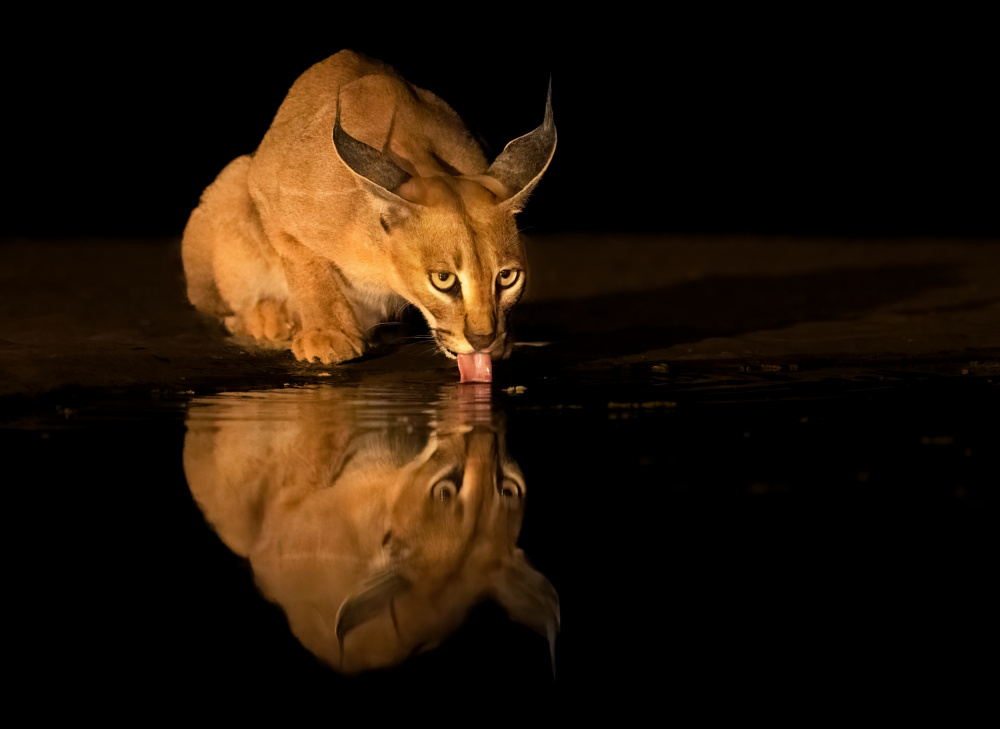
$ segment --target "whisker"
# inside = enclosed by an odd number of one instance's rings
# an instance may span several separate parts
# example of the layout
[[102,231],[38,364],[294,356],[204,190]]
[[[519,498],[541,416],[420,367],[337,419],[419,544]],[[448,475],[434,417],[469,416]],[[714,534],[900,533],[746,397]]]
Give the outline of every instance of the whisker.
[[392,339],[393,343],[401,343],[414,341],[429,340],[426,336],[420,335],[413,335],[411,336],[400,337],[393,340]]
[[436,344],[429,344],[417,352],[421,356],[427,355],[431,353],[440,352],[440,350]]
[[378,327],[403,324],[402,319],[406,310],[412,307],[412,303],[404,301],[396,307],[388,317],[386,320],[377,322],[366,329],[366,332],[370,332],[374,328]]

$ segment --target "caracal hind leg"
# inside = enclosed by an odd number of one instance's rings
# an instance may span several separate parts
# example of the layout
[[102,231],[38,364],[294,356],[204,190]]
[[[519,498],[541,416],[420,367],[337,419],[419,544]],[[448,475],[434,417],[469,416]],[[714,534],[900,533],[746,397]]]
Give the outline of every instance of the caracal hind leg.
[[280,258],[267,242],[261,229],[257,212],[248,192],[247,177],[251,157],[243,156],[230,163],[204,193],[198,207],[192,213],[184,233],[183,251],[189,298],[198,309],[223,319],[230,332],[241,335],[249,335],[263,341],[280,342],[291,338],[294,328],[294,314],[288,304],[288,287]]
[[258,301],[249,308],[238,313],[224,318],[224,324],[233,335],[248,335],[260,340],[270,342],[286,342],[291,338],[294,327],[293,321],[285,302],[272,299],[263,299]]
[[217,203],[220,193],[219,186],[225,171],[204,191],[198,205],[190,215],[182,236],[182,259],[185,275],[188,299],[195,308],[206,314],[221,318],[232,315],[232,310],[223,298],[217,284],[213,261],[219,231]]

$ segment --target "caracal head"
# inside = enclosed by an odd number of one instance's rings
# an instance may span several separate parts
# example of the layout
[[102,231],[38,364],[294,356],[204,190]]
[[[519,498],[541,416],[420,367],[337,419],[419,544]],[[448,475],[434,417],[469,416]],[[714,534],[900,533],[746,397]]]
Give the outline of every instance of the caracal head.
[[449,432],[435,433],[421,454],[400,470],[389,489],[391,505],[382,542],[381,569],[370,576],[338,608],[335,630],[341,658],[350,666],[373,660],[368,650],[375,636],[396,637],[388,643],[390,653],[378,659],[379,664],[394,663],[413,652],[433,647],[458,627],[473,606],[486,598],[498,602],[514,620],[547,637],[554,666],[554,645],[560,622],[559,597],[548,579],[529,565],[517,542],[523,517],[524,481],[519,468],[505,453],[502,434],[484,426],[462,426]]
[[502,356],[506,343],[508,314],[523,292],[527,274],[525,251],[511,208],[483,184],[483,179],[443,176],[426,178],[412,178],[399,187],[399,195],[412,205],[398,206],[380,216],[387,239],[384,249],[392,262],[396,290],[422,312],[440,349],[449,356],[480,351],[490,352],[494,356]]
[[527,276],[525,250],[514,219],[552,160],[557,138],[552,112],[550,84],[543,123],[533,131],[512,141],[482,174],[464,175],[453,169],[441,170],[440,174],[415,176],[402,169],[392,157],[350,136],[341,126],[339,106],[333,136],[337,154],[373,198],[373,220],[366,222],[375,246],[384,253],[395,291],[424,313],[437,344],[447,356],[485,351],[496,357],[506,353],[508,314],[523,292]]

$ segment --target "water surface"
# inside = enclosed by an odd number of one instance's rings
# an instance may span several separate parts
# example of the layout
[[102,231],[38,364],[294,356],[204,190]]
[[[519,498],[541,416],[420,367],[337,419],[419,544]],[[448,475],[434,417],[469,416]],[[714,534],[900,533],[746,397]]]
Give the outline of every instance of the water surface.
[[906,685],[976,680],[967,665],[983,648],[985,590],[994,571],[987,504],[995,485],[998,421],[969,414],[996,412],[998,387],[990,373],[947,376],[931,372],[817,370],[791,372],[667,371],[599,378],[537,377],[523,385],[465,386],[443,378],[418,381],[299,379],[295,386],[236,392],[65,391],[49,410],[11,418],[2,431],[7,456],[30,468],[8,484],[15,563],[14,615],[21,634],[16,658],[25,669],[85,702],[101,702],[108,685],[152,701],[186,701],[201,695],[247,703],[265,696],[291,696],[310,705],[410,688],[514,686],[514,696],[548,694],[607,703],[627,694],[645,702],[668,702],[678,716],[707,702],[772,702],[900,690]]

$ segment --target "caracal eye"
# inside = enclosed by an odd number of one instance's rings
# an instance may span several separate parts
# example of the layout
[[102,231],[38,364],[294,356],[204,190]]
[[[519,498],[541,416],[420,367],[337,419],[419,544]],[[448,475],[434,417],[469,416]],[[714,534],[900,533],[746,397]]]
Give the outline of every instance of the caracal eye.
[[431,498],[439,501],[445,503],[449,501],[457,495],[459,489],[455,482],[449,479],[444,479],[434,484],[431,489]]
[[510,288],[518,281],[520,273],[519,269],[502,269],[497,276],[497,283],[502,288]]
[[440,291],[447,292],[453,288],[457,280],[456,274],[449,272],[432,272],[430,275],[430,279],[433,285]]
[[502,499],[520,499],[523,495],[521,487],[515,480],[508,478],[504,478],[501,482],[498,489]]

